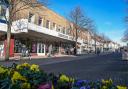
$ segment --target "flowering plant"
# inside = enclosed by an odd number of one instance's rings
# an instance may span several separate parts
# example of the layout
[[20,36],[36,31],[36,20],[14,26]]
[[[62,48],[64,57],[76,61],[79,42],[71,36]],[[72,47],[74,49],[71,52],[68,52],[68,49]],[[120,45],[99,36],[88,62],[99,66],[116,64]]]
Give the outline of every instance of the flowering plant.
[[8,68],[4,67],[0,67],[0,89],[36,89],[41,83],[46,82],[47,78],[47,74],[42,71],[39,70],[39,66],[34,64],[33,65],[27,64],[29,63],[25,63],[23,64],[18,64],[20,65],[13,64],[12,67]]
[[63,74],[60,74],[59,76],[56,84],[54,84],[55,89],[71,89],[72,85],[73,85],[74,79]]
[[43,71],[40,70],[38,65],[33,64],[31,65],[27,63],[23,63],[23,64],[16,65],[18,64],[13,64],[12,66],[8,68],[3,66],[0,66],[0,89],[127,89],[127,87],[125,86],[118,85],[114,85],[113,81],[111,79],[107,80],[96,81],[78,80],[75,79],[68,76],[64,74],[59,74],[61,75],[57,76],[52,73],[48,74]]

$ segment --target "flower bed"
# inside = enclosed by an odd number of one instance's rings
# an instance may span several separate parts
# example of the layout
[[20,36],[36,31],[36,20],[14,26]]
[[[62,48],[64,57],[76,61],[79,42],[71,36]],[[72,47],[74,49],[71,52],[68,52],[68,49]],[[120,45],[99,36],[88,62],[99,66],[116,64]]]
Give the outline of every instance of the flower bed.
[[32,65],[31,65],[27,63],[26,63],[18,65],[14,64],[13,63],[12,67],[6,68],[8,67],[0,66],[0,89],[127,89],[127,87],[123,86],[114,85],[111,79],[107,80],[95,81],[94,82],[85,80],[76,80],[63,74],[58,75],[60,76],[56,76],[53,74],[48,74],[43,71],[39,70],[39,66],[34,64]]

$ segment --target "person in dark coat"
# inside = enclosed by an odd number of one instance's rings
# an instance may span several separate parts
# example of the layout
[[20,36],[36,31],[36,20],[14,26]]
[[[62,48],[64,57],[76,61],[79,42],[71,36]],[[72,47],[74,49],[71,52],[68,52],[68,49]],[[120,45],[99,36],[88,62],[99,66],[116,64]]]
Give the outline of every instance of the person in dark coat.
[[98,56],[100,54],[100,50],[98,48],[97,53]]

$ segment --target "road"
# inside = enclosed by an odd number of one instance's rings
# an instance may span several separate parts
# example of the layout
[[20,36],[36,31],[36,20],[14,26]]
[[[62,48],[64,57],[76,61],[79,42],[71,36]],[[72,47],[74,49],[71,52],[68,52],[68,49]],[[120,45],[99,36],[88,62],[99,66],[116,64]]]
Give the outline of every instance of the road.
[[1,61],[0,63],[1,65],[10,66],[11,66],[12,63],[20,64],[26,62],[30,63],[31,64],[36,64],[40,65],[40,68],[45,71],[49,73],[52,72],[58,75],[58,74],[63,73],[76,78],[78,79],[93,80],[109,79],[109,78],[113,79],[113,81],[117,84],[128,84],[128,61],[125,61],[121,60],[121,54],[104,54],[99,56],[95,55],[85,55],[81,56],[63,57],[47,58],[31,60],[27,60],[13,61],[7,61],[9,62]]
[[114,83],[119,84],[128,84],[128,61],[125,61],[121,60],[121,54],[107,54],[105,55],[97,56],[85,58],[84,56],[76,58],[78,59],[76,60],[68,61],[56,63],[48,64],[44,65],[40,65],[41,69],[42,69],[49,73],[52,72],[56,74],[62,73],[66,74],[70,76],[72,76],[78,79],[94,80],[109,79],[109,78],[113,79]]

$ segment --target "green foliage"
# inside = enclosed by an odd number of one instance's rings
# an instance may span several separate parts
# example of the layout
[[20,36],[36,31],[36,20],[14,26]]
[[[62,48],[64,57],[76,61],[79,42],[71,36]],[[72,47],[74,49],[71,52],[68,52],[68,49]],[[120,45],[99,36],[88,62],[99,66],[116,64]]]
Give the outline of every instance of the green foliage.
[[127,87],[125,86],[118,86],[114,85],[112,80],[111,79],[107,80],[97,81],[78,80],[76,80],[66,75],[62,74],[61,74],[58,76],[57,76],[52,73],[48,74],[43,71],[41,71],[39,70],[39,66],[34,64],[32,65],[31,65],[27,63],[26,63],[18,65],[14,64],[10,67],[8,68],[1,66],[0,67],[0,89],[43,89],[41,88],[46,89],[127,89]]

